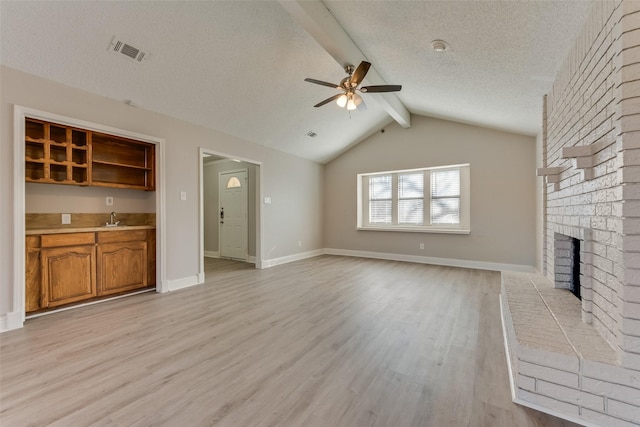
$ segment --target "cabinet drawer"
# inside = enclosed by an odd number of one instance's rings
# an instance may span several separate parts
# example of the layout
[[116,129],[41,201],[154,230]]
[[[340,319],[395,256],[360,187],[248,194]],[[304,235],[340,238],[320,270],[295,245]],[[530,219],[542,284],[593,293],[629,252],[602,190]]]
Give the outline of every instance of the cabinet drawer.
[[99,243],[123,242],[134,241],[145,241],[147,237],[147,230],[125,230],[121,231],[115,231],[97,232],[97,238]]
[[30,236],[26,236],[25,241],[26,247],[27,249],[40,248],[40,236],[36,235],[28,235]]
[[41,247],[45,248],[48,247],[53,247],[72,246],[94,244],[95,242],[95,233],[91,232],[87,232],[83,233],[50,234],[41,236]]

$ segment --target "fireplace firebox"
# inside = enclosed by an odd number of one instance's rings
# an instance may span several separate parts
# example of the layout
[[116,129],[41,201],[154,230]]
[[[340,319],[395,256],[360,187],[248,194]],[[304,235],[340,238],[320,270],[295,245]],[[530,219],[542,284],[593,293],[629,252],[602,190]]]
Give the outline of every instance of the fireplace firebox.
[[581,272],[581,262],[580,258],[581,248],[581,240],[573,237],[555,233],[555,258],[554,262],[555,282],[555,287],[560,288],[567,289],[573,293],[577,298],[581,299],[581,286],[580,282]]

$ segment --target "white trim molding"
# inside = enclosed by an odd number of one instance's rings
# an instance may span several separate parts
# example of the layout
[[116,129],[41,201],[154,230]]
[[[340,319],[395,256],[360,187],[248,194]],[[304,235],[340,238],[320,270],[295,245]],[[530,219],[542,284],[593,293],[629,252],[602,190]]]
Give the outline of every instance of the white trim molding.
[[318,256],[325,254],[325,249],[317,249],[319,250],[308,251],[282,257],[267,260],[263,260],[262,264],[262,268],[267,268],[279,265],[285,264],[296,261],[310,258]]
[[204,257],[213,258],[220,258],[220,255],[219,251],[204,251]]
[[325,248],[324,253],[330,255],[335,255],[357,257],[379,259],[437,265],[466,268],[496,271],[509,271],[533,273],[535,270],[534,266],[511,264],[494,263],[468,260],[444,258],[430,257],[410,255],[353,250]]
[[13,311],[5,314],[0,315],[0,332],[4,332],[16,329],[22,328],[24,320],[24,312]]
[[167,280],[168,291],[174,291],[194,286],[204,283],[204,273],[200,273],[198,274],[178,279]]

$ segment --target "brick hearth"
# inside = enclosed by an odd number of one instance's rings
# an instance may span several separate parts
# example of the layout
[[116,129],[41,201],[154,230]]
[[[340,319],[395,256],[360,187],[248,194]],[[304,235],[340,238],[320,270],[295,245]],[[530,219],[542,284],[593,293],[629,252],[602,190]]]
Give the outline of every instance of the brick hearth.
[[634,426],[640,419],[640,372],[631,373],[617,364],[616,353],[593,326],[582,321],[580,301],[567,290],[554,288],[552,283],[544,276],[522,273],[511,273],[503,272],[502,277],[501,308],[515,401],[586,425],[613,426]]

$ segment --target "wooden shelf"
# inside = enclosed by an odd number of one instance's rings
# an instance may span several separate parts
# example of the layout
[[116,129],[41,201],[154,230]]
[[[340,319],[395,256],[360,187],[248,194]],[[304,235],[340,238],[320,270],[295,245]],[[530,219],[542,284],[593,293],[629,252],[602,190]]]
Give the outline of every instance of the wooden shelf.
[[45,140],[41,138],[35,139],[37,138],[32,138],[28,136],[25,136],[25,141],[27,142],[44,144],[45,142]]
[[91,185],[105,187],[140,189],[150,191],[155,190],[155,145],[144,142],[28,118],[25,124],[25,181],[32,182],[77,185]]
[[149,171],[153,169],[149,167],[144,167],[119,163],[102,161],[93,160],[92,162],[95,166],[97,164],[101,165],[119,167],[137,169]]

